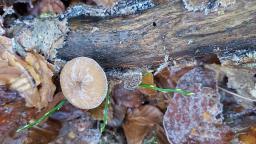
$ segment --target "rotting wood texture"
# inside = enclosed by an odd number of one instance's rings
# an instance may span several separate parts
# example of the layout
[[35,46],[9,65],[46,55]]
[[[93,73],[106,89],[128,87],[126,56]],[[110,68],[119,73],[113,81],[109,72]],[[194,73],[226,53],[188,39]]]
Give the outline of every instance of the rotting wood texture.
[[70,21],[70,25],[71,31],[68,36],[65,47],[58,50],[58,57],[65,59],[69,59],[80,56],[87,56],[97,60],[105,67],[134,67],[146,65],[157,64],[163,62],[165,54],[169,54],[172,59],[179,58],[184,56],[193,57],[201,56],[206,54],[215,53],[228,52],[232,53],[236,50],[247,49],[250,51],[255,51],[256,45],[256,1],[239,1],[235,4],[225,9],[222,14],[215,12],[205,15],[201,12],[189,12],[185,9],[181,2],[177,2],[170,5],[160,5],[141,14],[130,16],[105,20],[99,20],[89,23],[82,19],[75,19]]
[[256,52],[256,1],[252,0],[243,1],[241,0],[230,6],[223,8],[218,8],[217,11],[208,13],[206,16],[204,12],[188,12],[181,1],[173,1],[166,4],[162,4],[150,9],[134,15],[111,18],[91,17],[78,17],[69,20],[70,31],[66,38],[65,46],[57,50],[57,57],[65,60],[69,60],[76,57],[83,56],[91,57],[101,64],[104,68],[126,68],[146,66],[155,66],[163,62],[167,54],[173,60],[188,58],[194,58],[212,54],[222,55],[224,53],[229,55],[240,50],[251,52]]

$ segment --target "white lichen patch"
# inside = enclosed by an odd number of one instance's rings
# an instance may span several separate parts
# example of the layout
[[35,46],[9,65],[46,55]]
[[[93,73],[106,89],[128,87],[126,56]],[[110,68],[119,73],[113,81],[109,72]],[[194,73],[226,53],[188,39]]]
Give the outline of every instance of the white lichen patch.
[[138,87],[142,80],[142,72],[140,71],[129,71],[125,73],[124,73],[122,77],[123,77],[122,79],[124,82],[124,88],[131,90],[132,90]]
[[199,11],[203,12],[207,15],[210,12],[218,11],[220,7],[225,8],[229,6],[234,5],[236,2],[236,0],[183,0],[184,5],[187,10],[190,11],[195,11],[193,12]]
[[229,52],[223,53],[218,55],[218,57],[220,61],[223,66],[228,65],[239,66],[241,67],[254,69],[256,65],[256,50],[237,50],[237,51],[230,53]]
[[[48,59],[52,60],[56,57],[56,53],[57,53],[56,49],[63,47],[65,38],[67,33],[69,30],[67,25],[67,21],[60,21],[56,18],[43,18],[39,19],[35,19],[31,21],[24,21],[20,22],[21,28],[14,33],[14,38],[17,43],[16,45],[20,45],[23,49],[25,51],[37,50],[37,51],[41,53]],[[20,54],[22,52],[16,51]]]
[[165,68],[168,67],[169,63],[169,56],[167,53],[164,58],[164,63],[163,63],[159,66],[154,74],[155,75],[156,75],[160,72]]

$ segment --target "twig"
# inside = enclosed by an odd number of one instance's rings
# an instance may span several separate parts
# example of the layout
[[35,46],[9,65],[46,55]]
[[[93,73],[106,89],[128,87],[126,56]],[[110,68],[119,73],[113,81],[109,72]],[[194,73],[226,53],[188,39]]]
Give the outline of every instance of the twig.
[[256,101],[256,100],[255,100],[245,97],[233,92],[219,86],[217,86],[218,88],[219,89],[225,92],[238,97],[251,101]]

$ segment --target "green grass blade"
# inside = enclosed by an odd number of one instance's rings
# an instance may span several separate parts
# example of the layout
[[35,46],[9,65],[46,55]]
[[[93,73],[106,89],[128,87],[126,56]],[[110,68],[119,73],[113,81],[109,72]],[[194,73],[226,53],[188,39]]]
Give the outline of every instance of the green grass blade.
[[108,122],[108,114],[110,102],[110,97],[109,92],[106,97],[105,106],[104,104],[103,118],[103,123],[100,124],[100,130],[102,134],[105,130],[105,128]]
[[31,128],[39,124],[44,120],[49,117],[55,112],[59,110],[66,102],[67,100],[65,99],[63,100],[57,105],[50,110],[46,113],[40,118],[36,120],[33,122],[19,128],[19,130],[18,128],[16,132],[20,132],[27,129]]
[[194,94],[195,93],[191,92],[181,89],[175,88],[160,88],[153,85],[147,84],[140,84],[139,87],[142,88],[152,89],[153,90],[162,92],[167,93],[172,92],[179,93],[185,96],[190,96]]

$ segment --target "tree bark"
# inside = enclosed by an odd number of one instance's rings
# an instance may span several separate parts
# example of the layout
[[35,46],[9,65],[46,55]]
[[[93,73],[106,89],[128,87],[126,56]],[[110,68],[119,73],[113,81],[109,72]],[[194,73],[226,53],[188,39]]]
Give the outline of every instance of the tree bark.
[[94,17],[76,18],[69,20],[70,31],[66,39],[65,46],[57,50],[57,57],[65,60],[69,60],[76,57],[83,56],[91,57],[100,63],[104,68],[126,68],[146,66],[155,66],[163,62],[166,55],[172,60],[181,60],[185,58],[195,58],[210,55],[208,54],[227,55],[231,55],[237,51],[256,52],[256,0],[238,0],[234,5],[224,8],[219,7],[217,11],[206,14],[203,12],[188,12],[181,1],[170,2],[169,4],[160,4],[160,5],[138,14],[127,16],[105,19],[107,18]]

